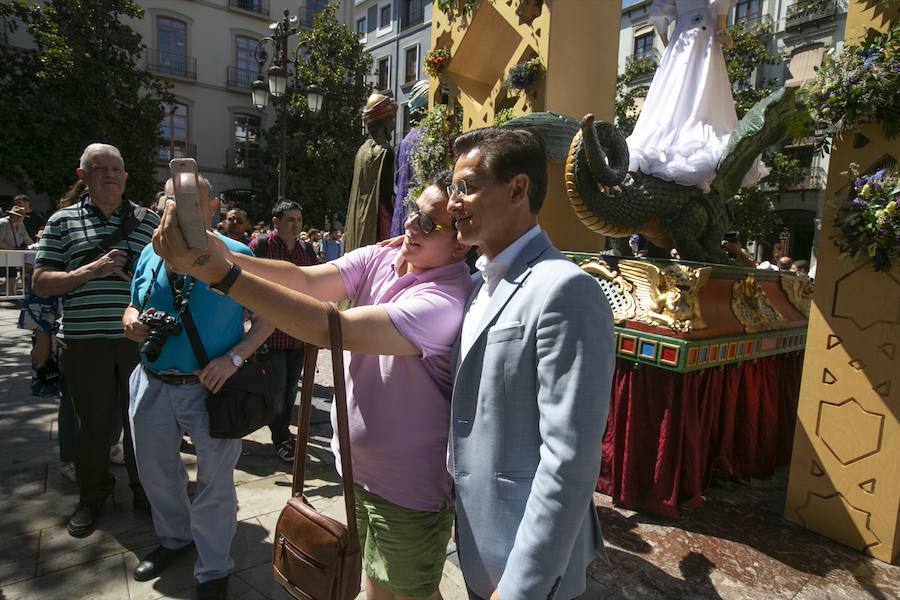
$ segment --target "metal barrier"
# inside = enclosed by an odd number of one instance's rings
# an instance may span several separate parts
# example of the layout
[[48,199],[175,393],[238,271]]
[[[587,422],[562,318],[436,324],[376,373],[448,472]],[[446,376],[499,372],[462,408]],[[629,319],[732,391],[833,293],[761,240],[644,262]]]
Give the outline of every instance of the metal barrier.
[[25,292],[25,281],[26,273],[30,276],[36,250],[0,250],[0,301],[23,299]]

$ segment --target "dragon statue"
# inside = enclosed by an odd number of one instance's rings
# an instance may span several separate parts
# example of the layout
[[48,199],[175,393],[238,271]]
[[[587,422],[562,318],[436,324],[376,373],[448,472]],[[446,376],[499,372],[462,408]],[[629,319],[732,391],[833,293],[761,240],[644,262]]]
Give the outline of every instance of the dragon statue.
[[660,249],[676,248],[682,260],[725,264],[727,259],[721,248],[722,235],[728,230],[731,219],[728,201],[734,196],[755,159],[764,149],[785,139],[796,113],[794,90],[781,88],[755,104],[739,122],[719,162],[717,173],[709,191],[682,185],[638,172],[628,173],[629,153],[625,138],[613,124],[601,122],[595,124],[593,115],[586,115],[580,122],[568,116],[547,112],[529,114],[506,122],[504,126],[529,128],[541,137],[551,158],[566,159],[566,190],[572,206],[580,220],[590,229],[602,235],[617,238],[639,233]]

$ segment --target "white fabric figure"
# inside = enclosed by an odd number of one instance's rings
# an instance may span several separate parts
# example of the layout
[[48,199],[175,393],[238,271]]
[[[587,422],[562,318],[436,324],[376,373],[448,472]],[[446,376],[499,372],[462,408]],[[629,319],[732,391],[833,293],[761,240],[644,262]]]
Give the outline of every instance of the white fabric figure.
[[[699,186],[706,192],[716,173],[716,167],[738,122],[720,40],[717,35],[717,16],[722,25],[730,4],[729,0],[654,0],[649,18],[666,44],[670,22],[675,19],[675,28],[660,61],[634,130],[627,140],[630,153],[630,169],[688,186]],[[742,183],[749,185],[767,174],[768,170],[758,159]]]

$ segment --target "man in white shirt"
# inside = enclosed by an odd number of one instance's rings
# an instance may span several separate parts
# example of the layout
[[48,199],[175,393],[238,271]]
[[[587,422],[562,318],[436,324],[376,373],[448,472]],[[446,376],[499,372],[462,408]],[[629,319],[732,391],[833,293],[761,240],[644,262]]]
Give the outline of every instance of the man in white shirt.
[[585,566],[605,551],[592,496],[600,470],[601,444],[606,421],[615,354],[611,311],[597,283],[555,248],[536,222],[547,189],[546,156],[541,140],[524,129],[486,128],[463,134],[454,143],[455,165],[449,203],[461,243],[478,246],[482,254],[475,265],[481,273],[463,324],[454,362],[457,367],[451,406],[451,436],[448,465],[455,481],[459,560],[471,598],[576,598],[586,590]]
[[13,206],[8,212],[6,217],[0,218],[0,250],[8,250],[25,249],[35,242],[29,235],[23,222],[24,218],[27,213],[26,209],[20,206]]

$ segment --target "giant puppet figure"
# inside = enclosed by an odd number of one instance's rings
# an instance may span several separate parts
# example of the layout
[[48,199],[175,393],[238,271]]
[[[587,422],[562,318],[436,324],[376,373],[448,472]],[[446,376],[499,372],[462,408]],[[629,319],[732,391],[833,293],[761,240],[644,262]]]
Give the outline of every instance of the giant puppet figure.
[[375,93],[370,96],[363,112],[363,117],[369,136],[357,151],[354,167],[354,175],[345,223],[344,252],[349,252],[357,248],[372,244],[389,236],[393,203],[393,182],[394,152],[391,146],[391,135],[394,130],[397,104],[390,96]]
[[[665,48],[634,129],[627,140],[630,157],[629,171],[637,171],[688,186],[696,186],[708,191],[728,142],[738,123],[731,87],[723,54],[723,46],[730,47],[733,43],[726,27],[726,19],[730,4],[730,0],[654,0],[650,10],[650,19],[661,38]],[[768,173],[761,162],[757,160],[744,177],[743,185],[748,185]],[[675,27],[669,40],[669,25],[674,20]]]

